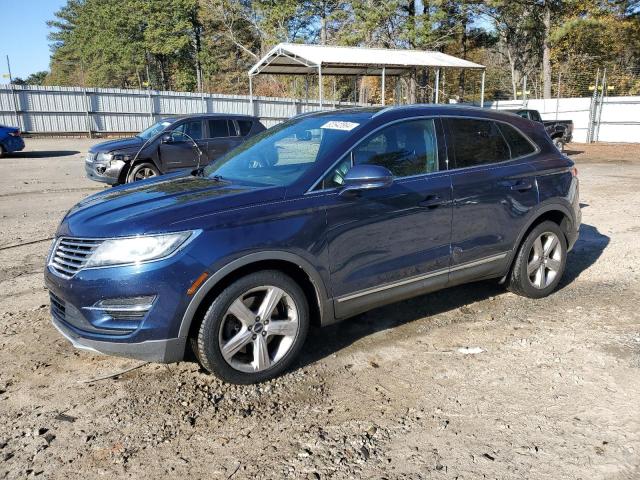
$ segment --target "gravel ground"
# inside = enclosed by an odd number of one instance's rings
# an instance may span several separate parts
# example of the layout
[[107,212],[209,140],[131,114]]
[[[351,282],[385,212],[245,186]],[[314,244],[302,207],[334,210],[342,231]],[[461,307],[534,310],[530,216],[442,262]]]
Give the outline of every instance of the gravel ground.
[[[26,152],[0,161],[0,478],[116,478],[403,478],[640,479],[640,254],[637,246],[640,239],[640,146],[570,144],[569,151],[579,168],[584,223],[560,290],[549,298],[536,301],[513,296],[491,281],[458,287],[372,311],[341,324],[311,332],[302,359],[290,373],[263,385],[242,387],[223,384],[191,362],[160,366],[76,351],[51,327],[42,275],[44,259],[59,219],[77,200],[103,187],[84,178],[82,161],[91,140],[28,139]],[[138,367],[109,379],[98,378]]]

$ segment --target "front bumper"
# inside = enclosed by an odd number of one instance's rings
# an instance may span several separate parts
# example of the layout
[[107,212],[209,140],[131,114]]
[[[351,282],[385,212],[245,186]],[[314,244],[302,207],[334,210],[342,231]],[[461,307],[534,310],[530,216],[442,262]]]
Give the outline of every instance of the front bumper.
[[[182,319],[191,298],[186,291],[206,268],[183,250],[168,259],[138,265],[80,270],[69,278],[60,277],[48,265],[45,270],[45,285],[50,292],[52,323],[75,347],[100,353],[157,362],[174,362],[183,359],[187,337],[179,335]],[[153,298],[151,305],[144,308],[142,312],[116,306],[121,302],[142,298]],[[104,302],[117,301],[115,306],[104,306]]]
[[106,164],[93,162],[88,157],[85,163],[85,171],[88,178],[95,181],[105,183],[110,185],[114,185],[118,184],[122,171],[125,167],[126,163],[121,160],[113,160]]
[[25,148],[25,144],[23,139],[19,136],[9,136],[1,141],[0,142],[8,153],[16,152],[21,151]]
[[179,361],[183,358],[186,345],[186,338],[175,338],[163,340],[151,340],[134,343],[127,343],[103,341],[99,341],[83,338],[68,327],[54,316],[52,316],[52,322],[55,328],[76,348],[95,353],[125,357],[151,362],[170,363]]

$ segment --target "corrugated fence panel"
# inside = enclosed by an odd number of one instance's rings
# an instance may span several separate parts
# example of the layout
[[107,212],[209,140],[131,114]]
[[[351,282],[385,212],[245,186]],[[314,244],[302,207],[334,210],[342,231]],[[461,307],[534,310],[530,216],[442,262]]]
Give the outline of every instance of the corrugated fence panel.
[[[253,108],[249,96],[160,91],[64,87],[40,87],[0,85],[0,123],[19,126],[23,131],[30,133],[71,133],[78,134],[139,132],[160,118],[172,115],[207,113],[224,113],[257,115],[268,128],[297,114],[320,109],[317,99],[306,102],[284,98],[254,97]],[[339,104],[325,103],[323,110],[358,105],[344,102]]]

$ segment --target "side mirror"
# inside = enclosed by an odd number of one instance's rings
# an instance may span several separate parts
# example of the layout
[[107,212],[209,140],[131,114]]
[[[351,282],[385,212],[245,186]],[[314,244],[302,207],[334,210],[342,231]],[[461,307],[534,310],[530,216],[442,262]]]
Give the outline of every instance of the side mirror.
[[174,140],[173,139],[172,133],[166,133],[162,135],[161,139],[161,143],[173,143]]
[[368,165],[364,164],[354,166],[349,170],[344,178],[344,186],[340,192],[340,196],[348,196],[363,191],[389,187],[393,182],[393,175],[387,168],[376,165]]

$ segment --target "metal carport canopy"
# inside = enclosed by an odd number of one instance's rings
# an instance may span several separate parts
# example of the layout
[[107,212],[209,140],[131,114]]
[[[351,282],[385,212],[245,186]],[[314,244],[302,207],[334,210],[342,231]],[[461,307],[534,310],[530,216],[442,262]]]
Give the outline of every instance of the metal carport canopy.
[[383,75],[401,75],[416,67],[451,68],[484,69],[482,65],[439,52],[431,51],[334,46],[281,43],[272,49],[250,69],[249,75],[253,76],[261,73],[270,74],[300,74],[315,73],[320,66],[324,75]]
[[322,75],[378,75],[382,77],[382,104],[385,105],[385,77],[401,75],[418,67],[430,67],[436,69],[436,90],[435,102],[438,103],[440,68],[455,68],[474,69],[482,71],[480,106],[484,106],[484,90],[485,66],[436,51],[333,46],[280,43],[272,49],[249,70],[249,81],[250,99],[253,110],[253,96],[252,77],[261,73],[289,75],[317,73],[319,77],[319,104],[322,108]]

